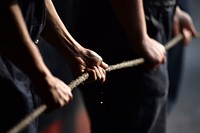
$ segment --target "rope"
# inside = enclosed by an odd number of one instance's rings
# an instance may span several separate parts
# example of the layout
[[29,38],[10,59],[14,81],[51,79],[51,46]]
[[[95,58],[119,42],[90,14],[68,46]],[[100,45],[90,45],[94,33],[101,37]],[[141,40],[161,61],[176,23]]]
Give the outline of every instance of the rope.
[[[47,105],[43,104],[44,105],[41,105],[37,108],[31,113],[28,115],[22,120],[13,128],[8,131],[7,133],[17,133],[24,129],[27,126],[35,119],[40,115],[47,109]],[[106,70],[106,72],[110,72],[111,71],[120,69],[130,67],[136,66],[140,64],[144,63],[145,60],[143,58],[140,58],[132,60],[128,61],[125,61],[121,63],[113,65],[110,65]],[[88,73],[84,73],[76,79],[71,81],[72,82],[68,85],[72,90],[83,82],[88,79],[89,75]],[[165,49],[168,50],[174,46],[183,39],[183,35],[179,34],[181,35],[179,35],[175,37],[171,40],[165,45]],[[197,36],[199,39],[200,35]]]

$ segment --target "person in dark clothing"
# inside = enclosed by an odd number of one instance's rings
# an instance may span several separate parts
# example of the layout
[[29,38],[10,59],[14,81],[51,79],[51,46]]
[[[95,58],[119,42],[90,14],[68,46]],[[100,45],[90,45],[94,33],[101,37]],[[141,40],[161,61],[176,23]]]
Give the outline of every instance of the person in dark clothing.
[[[71,67],[74,71],[75,76],[77,76],[83,72],[90,72],[90,81],[98,80],[101,82],[105,81],[105,69],[107,65],[98,54],[91,50],[82,47],[79,43],[74,40],[65,27],[58,15],[51,0],[0,0],[0,36],[1,40],[0,47],[0,101],[1,107],[0,116],[1,120],[0,125],[0,132],[4,133],[13,127],[22,119],[36,108],[41,102],[47,104],[47,112],[50,112],[56,109],[58,109],[70,102],[73,97],[70,88],[60,79],[53,75],[44,62],[37,46],[40,35],[56,48],[66,59]],[[26,133],[37,133],[37,120],[36,120],[28,126],[23,132]]]
[[[107,79],[104,84],[92,83],[81,87],[87,109],[90,117],[92,133],[165,133],[166,117],[166,112],[168,88],[168,75],[166,59],[166,52],[164,46],[169,40],[171,38],[172,22],[173,16],[176,15],[177,19],[186,22],[187,26],[181,27],[180,31],[185,28],[187,32],[197,35],[192,23],[188,23],[188,21],[176,5],[176,0],[110,0],[112,1],[104,0],[99,1],[91,0],[71,0],[71,6],[67,9],[71,9],[71,26],[69,29],[75,38],[85,46],[95,50],[101,55],[108,64],[116,64],[123,61],[135,59],[141,57],[145,58],[145,63],[141,65],[111,72],[107,74]],[[191,37],[186,37],[183,31],[185,39],[189,41]]]
[[[179,44],[175,46],[171,49],[168,52],[168,65],[169,79],[170,83],[169,86],[168,103],[168,112],[170,113],[174,106],[177,101],[181,87],[180,89],[180,86],[182,78],[182,74],[184,71],[184,63],[185,47],[186,49],[185,45],[181,44],[183,43],[181,41]],[[190,9],[190,1],[188,0],[179,0],[179,2],[178,4],[181,9],[189,14],[191,14]]]

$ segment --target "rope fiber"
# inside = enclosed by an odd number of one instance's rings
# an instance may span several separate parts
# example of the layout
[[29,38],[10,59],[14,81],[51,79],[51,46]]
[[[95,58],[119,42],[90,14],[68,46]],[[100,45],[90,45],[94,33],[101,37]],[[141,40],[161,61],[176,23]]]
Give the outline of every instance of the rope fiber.
[[[18,133],[28,126],[28,125],[38,117],[47,109],[47,105],[43,104],[42,104],[31,113],[29,114],[23,119],[15,126],[6,133]],[[111,71],[120,69],[130,67],[136,66],[141,64],[144,63],[145,60],[143,58],[140,58],[132,60],[128,61],[125,61],[118,64],[108,66],[108,69],[107,67],[106,72],[110,72]],[[73,79],[69,85],[68,85],[72,90],[82,83],[83,82],[88,79],[89,75],[88,73],[85,73],[83,74],[74,80]],[[175,37],[171,40],[165,45],[165,49],[168,50],[177,44],[183,39],[183,35],[179,34],[181,35],[179,35]],[[200,36],[198,35],[197,37],[199,38]]]

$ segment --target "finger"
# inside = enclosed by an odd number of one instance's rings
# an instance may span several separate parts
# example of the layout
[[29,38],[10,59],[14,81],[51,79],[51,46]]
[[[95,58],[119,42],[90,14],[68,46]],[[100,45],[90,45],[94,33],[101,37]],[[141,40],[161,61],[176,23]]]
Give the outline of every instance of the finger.
[[57,100],[59,101],[58,105],[59,103],[59,108],[63,107],[65,104],[65,100],[61,98]]
[[166,62],[166,50],[164,46],[163,45],[159,45],[163,48],[161,48],[162,50],[160,52],[160,58],[161,58],[160,62],[161,64],[165,64]]
[[99,71],[101,75],[101,79],[100,80],[101,82],[105,82],[106,76],[106,74],[105,69],[102,68],[98,66]]
[[68,103],[69,103],[69,102],[72,98],[72,96],[71,91],[62,91],[66,89],[63,88],[63,89],[59,91],[59,95],[58,100],[59,100],[59,104],[61,107]]
[[80,69],[81,73],[84,73],[85,72],[85,68],[87,68],[83,65],[80,65]]
[[166,58],[165,60],[166,56],[165,52],[160,52],[156,55],[155,56],[154,62],[151,64],[151,68],[155,69],[156,68],[161,64],[164,64],[166,62]]
[[155,60],[156,59],[154,64],[157,65],[162,64],[164,61],[166,55],[166,51],[164,47],[165,46],[160,45],[160,49],[159,47],[160,50],[157,50],[156,54],[157,53],[155,56]]
[[102,64],[101,62],[100,67],[104,68],[105,70],[108,66],[108,64],[106,64],[106,63],[102,61]]
[[70,89],[65,83],[62,84],[61,93],[64,93],[64,95],[69,97],[69,99],[70,101],[73,97],[73,95],[71,91],[71,87]]
[[190,25],[190,30],[192,34],[192,36],[197,36],[198,34],[198,33],[192,21]]
[[97,80],[100,80],[102,77],[100,70],[99,71],[98,67],[95,66],[93,67],[97,76]]
[[97,76],[95,70],[93,69],[87,68],[86,70],[89,74],[89,76],[88,81],[92,81],[97,80]]
[[186,29],[183,29],[183,42],[184,44],[188,44],[192,39],[192,33]]

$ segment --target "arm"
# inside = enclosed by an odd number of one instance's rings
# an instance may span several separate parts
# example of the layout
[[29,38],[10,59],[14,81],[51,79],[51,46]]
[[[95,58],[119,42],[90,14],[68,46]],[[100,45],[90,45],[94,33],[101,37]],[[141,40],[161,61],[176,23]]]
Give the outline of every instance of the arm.
[[105,71],[104,69],[108,66],[102,60],[102,58],[97,54],[93,51],[90,50],[83,47],[77,42],[74,40],[72,36],[71,36],[61,20],[58,15],[51,0],[46,0],[47,15],[47,19],[45,28],[42,34],[43,37],[59,51],[67,58],[71,67],[71,68],[76,75],[80,75],[81,72],[85,71],[89,72],[92,77],[93,81],[97,79],[103,82],[105,81]]
[[182,10],[178,7],[176,7],[175,16],[174,14],[173,23],[173,35],[175,36],[179,34],[183,34],[184,38],[183,40],[183,44],[189,44],[193,37],[198,35],[198,34],[192,20],[191,16],[186,12]]
[[49,109],[53,109],[64,106],[72,98],[71,89],[67,85],[57,78],[53,76],[43,61],[42,57],[38,49],[32,40],[27,30],[27,28],[19,6],[17,2],[9,3],[5,0],[4,0],[3,4],[4,11],[0,13],[0,37],[1,35],[0,52],[1,56],[7,57],[17,66],[27,74],[33,82],[35,86],[35,90],[37,94],[41,97],[44,102],[48,105]]
[[133,49],[138,55],[139,56],[144,58],[146,62],[150,63],[150,67],[154,68],[158,66],[162,63],[165,63],[166,59],[165,54],[167,53],[166,52],[163,46],[155,40],[151,39],[147,34],[147,32],[145,18],[142,0],[112,0],[112,5],[117,17],[121,23],[122,26],[126,32],[130,39],[133,45]]

